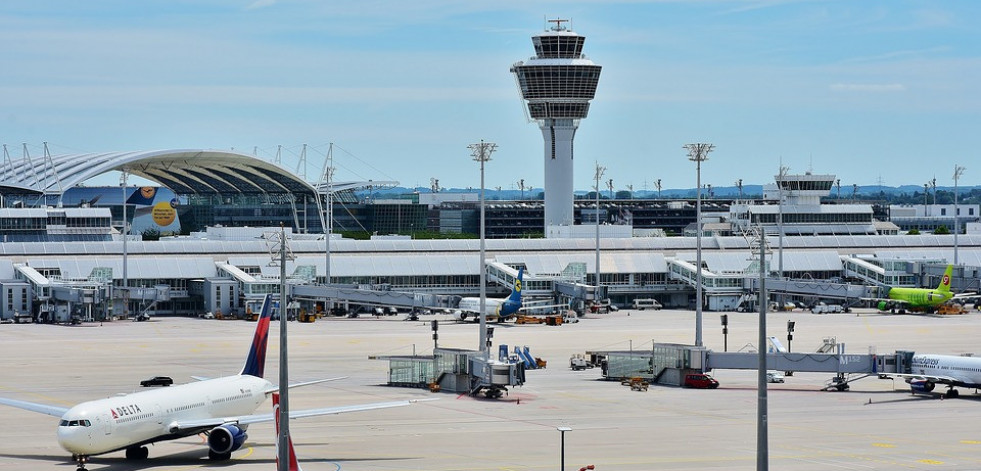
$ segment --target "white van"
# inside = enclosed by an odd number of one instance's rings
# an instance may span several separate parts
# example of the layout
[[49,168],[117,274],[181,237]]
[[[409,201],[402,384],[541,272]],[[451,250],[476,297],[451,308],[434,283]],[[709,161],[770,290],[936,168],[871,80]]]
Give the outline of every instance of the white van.
[[640,310],[650,309],[659,310],[663,308],[663,307],[657,300],[648,298],[638,298],[633,301],[633,309]]

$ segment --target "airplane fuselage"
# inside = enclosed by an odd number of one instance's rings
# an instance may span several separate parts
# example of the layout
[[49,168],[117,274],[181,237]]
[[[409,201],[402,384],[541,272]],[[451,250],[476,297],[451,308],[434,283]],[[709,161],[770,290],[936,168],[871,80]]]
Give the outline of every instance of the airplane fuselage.
[[266,400],[265,392],[273,385],[264,379],[247,375],[235,375],[168,387],[162,387],[78,404],[67,411],[61,419],[57,433],[59,444],[74,455],[97,455],[157,441],[178,438],[198,433],[214,426],[177,429],[174,423],[225,417],[236,417],[251,414]]
[[947,377],[955,380],[954,385],[964,387],[981,387],[981,357],[970,357],[947,355],[924,354],[920,355],[913,355],[910,372],[915,375],[920,375],[932,377]]
[[888,291],[888,298],[891,299],[908,303],[910,307],[928,307],[937,306],[946,302],[952,298],[954,294],[949,291],[942,291],[934,289],[910,288],[894,287]]
[[[485,300],[485,309],[484,311],[488,319],[494,320],[501,318],[507,318],[514,315],[520,307],[520,303],[511,302],[507,299],[493,299],[489,298]],[[457,307],[462,313],[480,314],[480,298],[476,297],[467,297],[461,299]]]

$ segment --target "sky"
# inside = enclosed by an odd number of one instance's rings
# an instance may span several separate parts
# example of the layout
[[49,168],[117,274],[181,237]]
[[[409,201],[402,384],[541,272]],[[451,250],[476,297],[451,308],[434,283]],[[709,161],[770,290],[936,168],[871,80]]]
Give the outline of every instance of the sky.
[[[741,179],[747,184],[771,183],[783,164],[791,173],[835,173],[843,185],[920,185],[935,177],[939,186],[953,186],[954,165],[967,167],[958,183],[966,187],[981,183],[975,136],[981,126],[981,3],[974,0],[666,0],[470,1],[448,0],[385,1],[259,0],[3,0],[0,9],[0,138],[12,160],[22,158],[24,142],[32,156],[42,155],[44,141],[52,154],[189,148],[232,149],[273,161],[278,153],[284,167],[318,181],[330,143],[334,143],[335,180],[395,180],[408,187],[428,187],[434,177],[443,188],[480,187],[480,171],[466,146],[484,140],[499,145],[485,169],[487,188],[541,187],[545,179],[541,130],[527,119],[509,66],[534,54],[530,36],[545,30],[545,18],[570,18],[573,30],[587,37],[583,53],[603,68],[595,98],[575,137],[575,189],[591,189],[597,163],[616,189],[651,190],[659,178],[664,188],[695,188],[696,172],[682,145],[703,141],[716,145],[701,169],[702,183],[724,188]],[[91,183],[118,184],[118,176],[104,180]],[[306,143],[306,165],[299,164]]]

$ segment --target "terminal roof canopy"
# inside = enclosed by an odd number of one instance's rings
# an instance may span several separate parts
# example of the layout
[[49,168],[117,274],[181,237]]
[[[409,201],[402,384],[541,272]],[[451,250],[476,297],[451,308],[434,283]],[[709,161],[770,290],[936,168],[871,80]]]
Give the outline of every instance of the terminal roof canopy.
[[278,166],[249,155],[228,151],[191,149],[150,151],[67,154],[19,159],[12,158],[0,165],[0,187],[21,188],[49,194],[59,194],[92,178],[113,171],[124,171],[167,187],[179,194],[285,194],[314,194],[316,190],[301,178]]

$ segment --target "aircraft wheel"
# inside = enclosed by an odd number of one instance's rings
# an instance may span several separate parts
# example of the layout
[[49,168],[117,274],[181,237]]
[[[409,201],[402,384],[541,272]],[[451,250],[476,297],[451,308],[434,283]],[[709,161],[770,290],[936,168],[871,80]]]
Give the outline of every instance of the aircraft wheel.
[[957,398],[959,395],[959,391],[955,389],[949,389],[944,395],[948,398]]
[[226,461],[230,459],[232,453],[216,453],[209,449],[209,459],[215,461]]

